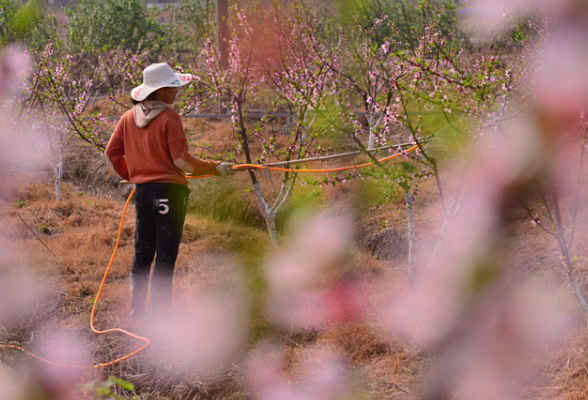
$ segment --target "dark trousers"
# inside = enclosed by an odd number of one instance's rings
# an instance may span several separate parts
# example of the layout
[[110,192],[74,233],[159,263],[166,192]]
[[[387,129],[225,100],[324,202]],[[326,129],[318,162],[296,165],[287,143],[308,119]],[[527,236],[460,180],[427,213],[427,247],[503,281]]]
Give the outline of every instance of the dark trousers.
[[[135,199],[136,219],[135,242],[135,253],[131,268],[132,292],[132,308],[139,310],[143,308],[146,292],[146,284],[151,273],[151,307],[163,309],[167,308],[171,300],[171,286],[187,209],[188,198],[190,191],[185,185],[169,183],[146,183],[136,185]],[[155,263],[151,272],[151,265],[155,257]]]
[[173,276],[187,208],[188,197],[190,190],[184,185],[168,183],[148,183],[136,185],[135,197],[136,219],[135,244],[135,253],[131,269],[132,274],[149,275],[155,254],[157,256],[153,270],[153,275],[160,277],[169,277]]

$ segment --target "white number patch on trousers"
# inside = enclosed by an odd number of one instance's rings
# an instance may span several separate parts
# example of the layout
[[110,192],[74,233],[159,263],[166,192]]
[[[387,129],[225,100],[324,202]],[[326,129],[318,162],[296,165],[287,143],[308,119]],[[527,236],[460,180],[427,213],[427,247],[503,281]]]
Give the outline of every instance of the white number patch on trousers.
[[169,201],[169,199],[155,199],[155,204],[157,211],[161,214],[167,214],[169,211],[169,205],[167,204]]

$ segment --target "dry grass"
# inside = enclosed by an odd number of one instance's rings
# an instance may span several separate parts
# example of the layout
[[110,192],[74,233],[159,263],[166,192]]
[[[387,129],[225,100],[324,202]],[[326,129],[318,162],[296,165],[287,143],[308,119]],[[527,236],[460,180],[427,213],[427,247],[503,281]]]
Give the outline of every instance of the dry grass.
[[[12,200],[3,203],[4,231],[10,232],[9,241],[27,253],[27,263],[37,276],[50,283],[43,296],[42,306],[30,313],[24,323],[5,326],[4,340],[27,343],[33,333],[38,343],[50,340],[51,333],[67,329],[88,342],[96,361],[117,358],[136,346],[136,342],[118,337],[95,336],[87,330],[89,311],[105,266],[111,253],[122,207],[121,201],[86,193],[66,184],[62,204],[50,200],[51,188],[41,183],[22,184]],[[409,399],[423,392],[433,357],[422,349],[392,344],[378,335],[371,324],[359,321],[314,332],[276,333],[286,351],[285,364],[294,376],[303,361],[305,349],[315,345],[334,346],[344,354],[354,374],[354,391],[365,398]],[[191,214],[188,218],[178,264],[174,307],[179,311],[185,298],[196,292],[228,290],[243,281],[243,270],[254,268],[233,256],[252,243],[267,242],[256,252],[262,255],[271,249],[263,231],[251,231],[228,220],[209,219]],[[156,346],[130,361],[101,372],[97,376],[113,374],[135,382],[139,392],[148,399],[246,398],[238,367],[239,359],[213,379],[204,380],[192,369],[177,359],[161,355]],[[584,334],[573,336],[563,348],[540,360],[543,386],[528,393],[526,398],[582,399],[588,389],[588,371],[584,356],[587,344]],[[359,275],[376,277],[395,272],[403,280],[404,239],[401,229],[371,229],[363,227],[372,235],[360,235],[366,243],[355,251],[352,270]],[[96,322],[99,327],[120,326],[127,329],[131,323],[124,317],[128,312],[128,270],[132,256],[133,214],[132,209],[124,227],[120,250],[102,295],[103,301]],[[525,220],[511,225],[510,237],[516,241],[511,250],[520,270],[513,273],[513,281],[534,274],[551,273],[558,260],[557,249],[549,238]],[[402,203],[381,211],[374,219],[385,218],[402,220]],[[379,261],[361,248],[373,249],[374,243],[391,246],[390,253],[374,252],[381,256]],[[19,220],[20,215],[55,254],[55,258]],[[433,222],[419,220],[419,232]],[[380,300],[367,293],[374,306]],[[579,232],[578,241],[584,243],[585,233]],[[22,355],[11,353],[12,360],[22,359]],[[587,284],[586,274],[581,274],[583,287]],[[19,209],[17,200],[28,202]],[[555,273],[563,285],[566,279]],[[45,226],[50,233],[42,233]]]
[[[177,356],[165,355],[158,343],[131,360],[89,375],[100,379],[112,374],[135,383],[142,399],[243,399],[249,396],[243,381],[241,362],[247,351],[268,338],[277,343],[284,356],[285,369],[292,377],[303,371],[306,350],[316,346],[333,346],[340,350],[349,364],[355,394],[361,399],[412,399],[424,393],[435,357],[435,350],[409,344],[402,345],[380,336],[374,322],[354,321],[317,331],[287,331],[271,326],[261,314],[265,285],[261,270],[262,261],[273,251],[253,197],[244,190],[250,183],[245,173],[229,179],[194,183],[176,273],[173,309],[182,315],[186,302],[196,293],[230,292],[245,284],[250,292],[251,311],[250,332],[245,343],[216,375],[203,377],[199,368]],[[131,188],[117,185],[118,179],[92,149],[75,140],[68,149],[67,178],[75,183],[64,185],[64,202],[55,203],[47,175],[32,179],[28,176],[12,183],[13,192],[0,194],[0,214],[4,223],[0,230],[0,243],[15,249],[11,265],[0,265],[0,273],[17,268],[30,270],[39,283],[36,303],[28,305],[0,331],[0,340],[32,346],[52,341],[52,336],[67,330],[86,344],[93,362],[101,362],[122,356],[138,346],[135,341],[117,335],[95,336],[88,328],[91,306],[114,244],[123,202]],[[358,210],[357,233],[349,268],[354,275],[388,282],[391,293],[406,285],[406,213],[401,193],[379,210],[367,211],[375,199],[370,182],[355,181],[334,186],[306,186],[298,189],[279,217],[280,230],[285,228],[287,218],[299,209],[318,207],[325,203],[342,208],[351,205]],[[519,398],[572,400],[588,398],[588,363],[585,356],[588,344],[585,327],[579,326],[560,347],[530,361],[540,368],[534,386],[526,387]],[[556,242],[517,212],[511,215],[505,242],[509,266],[507,280],[513,284],[535,277],[549,279],[558,287],[567,287],[567,279],[561,267]],[[134,215],[132,208],[124,226],[120,249],[104,290],[96,322],[97,328],[118,327],[144,332],[127,319],[129,296],[128,274],[133,254]],[[415,209],[419,247],[426,250],[438,233],[443,214],[436,201],[438,194],[434,181],[422,183]],[[186,120],[186,129],[194,143],[207,142],[221,153],[230,149],[237,141],[227,120]],[[588,212],[580,214],[582,228],[577,231],[575,254],[588,254],[588,231],[582,227],[588,222]],[[274,173],[260,176],[264,192],[274,194],[279,190],[280,176]],[[588,258],[582,256],[576,265],[582,289],[588,293]],[[10,368],[28,360],[17,351],[2,351],[2,362]],[[381,291],[365,292],[367,312],[385,302]],[[568,290],[561,300],[573,312],[576,306]],[[20,217],[30,226],[34,233],[26,227]]]
[[[88,331],[88,320],[94,297],[113,247],[122,207],[121,201],[85,193],[69,185],[64,185],[64,200],[59,204],[50,198],[52,188],[41,183],[22,184],[12,200],[4,203],[2,209],[6,230],[11,232],[10,244],[27,254],[27,263],[37,278],[47,284],[41,306],[29,314],[24,323],[6,326],[2,341],[16,341],[29,347],[50,341],[52,336],[66,329],[89,345],[95,363],[117,358],[136,347],[137,342],[115,335],[97,336]],[[230,291],[245,280],[252,284],[255,267],[249,264],[272,249],[265,234],[228,221],[211,220],[190,214],[186,222],[185,234],[178,261],[175,296],[172,308],[181,313],[183,301],[194,293]],[[212,379],[203,380],[194,369],[180,360],[161,354],[155,345],[140,356],[89,376],[98,377],[114,374],[135,383],[140,393],[150,399],[227,398],[244,398],[245,394],[238,368],[230,367]],[[292,360],[296,359],[298,350],[314,343],[331,344],[341,348],[352,363],[363,371],[357,385],[360,392],[376,393],[389,391],[396,378],[391,380],[387,358],[405,358],[376,337],[368,325],[358,323],[306,336],[283,333],[277,335],[288,339]],[[100,329],[114,326],[132,328],[127,318],[129,293],[128,273],[133,251],[133,213],[132,208],[124,226],[120,249],[101,297],[102,301],[95,325]],[[364,253],[357,252],[358,273],[380,274],[384,266]],[[230,254],[245,254],[265,242],[260,249],[253,251],[253,258],[241,260]],[[9,352],[12,361],[27,359],[17,352]],[[260,329],[267,329],[267,323],[259,319]],[[20,218],[27,222],[34,233],[24,226]],[[36,338],[29,344],[31,335]],[[399,387],[406,382],[400,379]]]

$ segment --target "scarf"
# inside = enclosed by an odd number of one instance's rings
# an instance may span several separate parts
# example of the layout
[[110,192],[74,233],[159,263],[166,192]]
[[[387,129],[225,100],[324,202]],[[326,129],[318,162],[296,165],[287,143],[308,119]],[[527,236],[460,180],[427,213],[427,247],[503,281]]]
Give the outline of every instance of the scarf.
[[171,108],[171,106],[163,102],[158,100],[153,101],[149,99],[148,101],[144,101],[137,104],[133,107],[133,115],[135,122],[139,128],[144,128],[153,120],[160,114],[164,111]]

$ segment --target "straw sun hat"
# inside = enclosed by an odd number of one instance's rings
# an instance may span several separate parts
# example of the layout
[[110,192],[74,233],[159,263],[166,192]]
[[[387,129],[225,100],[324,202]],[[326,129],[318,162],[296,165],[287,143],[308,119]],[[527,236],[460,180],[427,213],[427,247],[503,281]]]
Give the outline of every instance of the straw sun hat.
[[164,63],[156,63],[145,68],[143,72],[143,83],[131,90],[131,94],[132,98],[137,101],[141,101],[148,97],[150,94],[158,89],[165,87],[178,87],[183,86],[189,83],[193,80],[193,76],[190,74],[179,74],[174,72],[168,64]]

